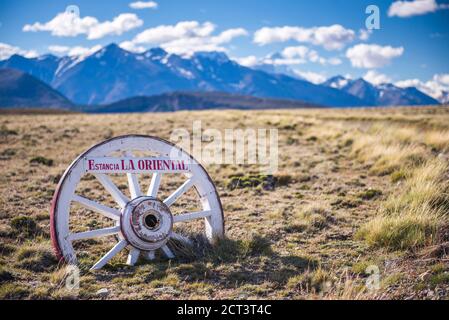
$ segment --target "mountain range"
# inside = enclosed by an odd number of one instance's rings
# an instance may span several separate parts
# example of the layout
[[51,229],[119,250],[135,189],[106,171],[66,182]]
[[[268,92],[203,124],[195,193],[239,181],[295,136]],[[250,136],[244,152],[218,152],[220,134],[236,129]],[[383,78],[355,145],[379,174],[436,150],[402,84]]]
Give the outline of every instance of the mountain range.
[[374,85],[361,78],[353,80],[340,76],[335,76],[324,82],[323,85],[338,89],[352,95],[364,100],[370,106],[386,106],[391,105],[395,106],[414,105],[425,105],[438,104],[440,103],[436,100],[413,87],[405,88],[400,88],[392,84],[387,84]]
[[12,107],[10,106],[25,108],[37,108],[60,109],[72,109],[74,106],[69,100],[46,84],[32,76],[18,70],[12,69],[0,69],[0,107]]
[[305,103],[297,100],[276,99],[260,98],[220,92],[176,92],[146,97],[135,97],[122,100],[111,104],[103,105],[81,106],[73,104],[61,94],[37,78],[21,71],[14,69],[0,69],[0,108],[52,109],[91,112],[96,113],[154,112],[164,112],[186,110],[229,109],[238,109],[242,110],[288,108],[319,108],[323,106]]
[[251,110],[272,109],[281,108],[285,109],[304,108],[319,108],[322,106],[310,104],[295,100],[261,98],[220,92],[174,92],[160,95],[145,97],[135,97],[122,100],[108,105],[94,106],[83,109],[86,111],[98,113],[114,113],[137,112],[167,112],[185,110],[229,109]]
[[[95,109],[93,106],[114,104],[128,98],[156,96],[166,102],[175,99],[184,101],[187,94],[195,98],[199,105],[205,101],[214,102],[210,99],[215,95],[203,95],[200,102],[193,92],[202,93],[221,92],[221,104],[225,93],[230,94],[228,101],[236,102],[237,97],[250,96],[258,98],[297,100],[301,105],[317,105],[334,107],[365,106],[414,105],[439,104],[436,100],[426,95],[415,88],[398,88],[391,84],[376,86],[362,79],[352,80],[338,76],[318,85],[292,75],[245,67],[230,59],[223,52],[198,52],[189,57],[170,54],[160,48],[154,48],[142,53],[134,53],[126,51],[113,43],[94,53],[80,57],[59,57],[48,55],[29,59],[15,54],[8,59],[0,62],[0,69],[16,69],[35,77],[62,94],[76,105],[89,106],[85,109]],[[139,108],[153,110],[154,104],[145,101]],[[217,107],[225,107],[230,105],[225,103]]]

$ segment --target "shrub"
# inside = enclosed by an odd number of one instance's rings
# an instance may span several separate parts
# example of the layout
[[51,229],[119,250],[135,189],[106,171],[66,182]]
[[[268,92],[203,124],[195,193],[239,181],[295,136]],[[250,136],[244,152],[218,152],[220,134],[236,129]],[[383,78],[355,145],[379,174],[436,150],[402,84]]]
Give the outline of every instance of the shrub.
[[41,164],[47,166],[53,166],[54,162],[54,160],[50,159],[40,156],[39,156],[31,159],[30,162],[32,164]]

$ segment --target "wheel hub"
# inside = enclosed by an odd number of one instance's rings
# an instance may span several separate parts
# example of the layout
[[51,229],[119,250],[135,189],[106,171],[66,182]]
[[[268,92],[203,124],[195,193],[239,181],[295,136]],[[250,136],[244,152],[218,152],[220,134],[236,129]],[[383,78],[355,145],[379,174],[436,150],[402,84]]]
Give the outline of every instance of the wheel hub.
[[157,199],[150,197],[139,197],[129,202],[126,206],[121,217],[121,230],[123,235],[130,245],[138,249],[146,251],[150,251],[158,249],[166,244],[172,231],[173,225],[173,217],[169,209],[164,203]]

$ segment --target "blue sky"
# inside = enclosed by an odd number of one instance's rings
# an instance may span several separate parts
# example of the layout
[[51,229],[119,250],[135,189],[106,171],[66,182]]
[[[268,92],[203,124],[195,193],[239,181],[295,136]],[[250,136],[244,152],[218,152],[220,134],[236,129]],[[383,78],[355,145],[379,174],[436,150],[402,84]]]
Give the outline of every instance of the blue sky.
[[[398,2],[392,10],[393,1],[359,0],[315,0],[311,1],[283,0],[242,0],[238,1],[202,0],[157,0],[149,5],[130,5],[134,0],[96,1],[84,1],[17,0],[0,2],[0,59],[14,53],[31,56],[51,52],[55,54],[84,54],[101,46],[114,42],[125,48],[137,51],[159,46],[175,53],[188,54],[196,50],[225,50],[229,56],[249,66],[262,62],[288,68],[315,82],[337,74],[348,75],[355,77],[363,76],[373,82],[389,81],[401,84],[407,81],[430,91],[449,88],[449,67],[448,63],[449,41],[449,0],[406,0],[413,3]],[[372,3],[380,8],[380,30],[375,30],[366,37],[362,36],[367,16],[364,9]],[[80,11],[80,24],[70,25],[63,16],[57,17],[70,5],[76,5]],[[277,57],[269,54],[280,53]]]

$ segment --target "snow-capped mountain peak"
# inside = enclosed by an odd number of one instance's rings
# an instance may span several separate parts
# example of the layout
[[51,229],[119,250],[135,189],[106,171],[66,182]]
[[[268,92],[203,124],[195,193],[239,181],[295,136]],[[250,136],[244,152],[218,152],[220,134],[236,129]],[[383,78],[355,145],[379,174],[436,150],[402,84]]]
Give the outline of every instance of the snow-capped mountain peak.
[[342,76],[336,76],[327,80],[323,85],[324,85],[341,90],[359,98],[366,102],[368,106],[382,106],[405,105],[423,105],[438,104],[438,101],[427,95],[415,88],[400,88],[390,83],[386,83],[375,85],[362,78],[354,79],[349,79]]
[[351,80],[341,76],[334,77],[319,85],[306,81],[293,72],[285,70],[274,70],[275,72],[245,67],[232,60],[223,52],[198,52],[188,57],[168,53],[160,48],[154,48],[142,53],[135,53],[124,50],[114,43],[96,51],[77,57],[45,57],[29,59],[17,55],[0,62],[0,68],[11,68],[20,70],[36,77],[62,93],[68,98],[78,104],[105,104],[136,96],[148,96],[177,91],[219,91],[233,94],[248,95],[265,98],[274,98],[300,100],[316,105],[333,106],[369,106],[403,104],[437,104],[435,100],[415,89],[402,89],[386,85],[378,88],[362,79]]
[[323,84],[330,87],[338,89],[341,89],[347,85],[350,81],[350,79],[348,79],[342,76],[338,75],[330,78],[326,81]]

